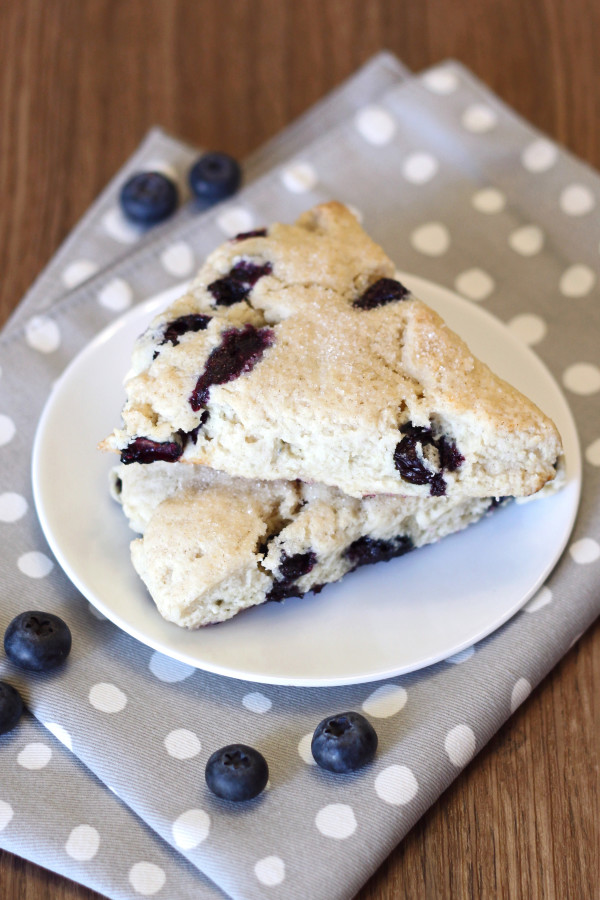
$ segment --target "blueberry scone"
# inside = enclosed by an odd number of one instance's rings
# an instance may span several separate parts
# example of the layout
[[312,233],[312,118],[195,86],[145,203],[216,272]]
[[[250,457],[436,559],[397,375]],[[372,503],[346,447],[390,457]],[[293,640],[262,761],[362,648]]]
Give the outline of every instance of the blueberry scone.
[[142,535],[130,543],[133,564],[164,618],[188,629],[226,620],[242,610],[265,602],[317,591],[364,564],[388,560],[467,527],[499,503],[489,498],[431,498],[375,496],[359,500],[328,486],[276,480],[255,482],[230,476],[202,466],[156,462],[151,465],[119,465],[113,472],[113,494],[120,502],[132,528]]
[[562,443],[554,425],[536,406],[474,358],[465,343],[446,326],[442,319],[396,280],[394,264],[368,236],[345,206],[331,202],[304,213],[294,225],[277,224],[233,238],[211,254],[188,293],[155,318],[136,344],[128,377],[122,426],[102,444],[119,452],[123,463],[165,460],[204,464],[232,475],[259,480],[301,480],[335,486],[353,497],[383,493],[418,497],[530,495],[554,477]]

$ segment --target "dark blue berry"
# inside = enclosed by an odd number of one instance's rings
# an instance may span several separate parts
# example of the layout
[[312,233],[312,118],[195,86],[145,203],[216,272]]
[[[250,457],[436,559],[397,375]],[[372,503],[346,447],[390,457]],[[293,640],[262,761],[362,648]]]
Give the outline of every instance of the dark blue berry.
[[267,234],[267,228],[260,228],[245,232],[241,232],[237,234],[232,238],[232,242],[239,242],[248,239],[258,237],[265,237]]
[[414,548],[413,543],[409,536],[399,535],[388,540],[374,538],[367,535],[356,540],[345,549],[344,556],[353,564],[354,568],[367,564],[383,561],[387,561],[405,554]]
[[23,711],[23,703],[19,694],[16,689],[6,682],[0,681],[0,734],[3,734],[13,729],[19,721]]
[[190,332],[197,332],[206,329],[212,317],[206,315],[193,313],[178,317],[178,318],[166,324],[161,344],[169,342],[176,346],[179,342],[179,338],[184,334]]
[[210,756],[206,765],[205,774],[206,783],[210,790],[217,796],[223,799],[238,802],[253,799],[261,793],[267,784],[269,774],[267,762],[259,751],[242,744],[230,744],[216,751]]
[[210,283],[207,288],[215,300],[217,305],[229,306],[246,299],[259,278],[272,273],[272,264],[268,262],[262,265],[258,265],[246,260],[240,260],[230,271],[227,275]]
[[281,558],[278,569],[278,575],[265,599],[269,601],[279,601],[292,596],[302,596],[296,585],[297,580],[312,570],[317,560],[316,552],[310,551],[289,556],[282,550]]
[[411,293],[399,281],[388,278],[381,278],[369,287],[360,297],[353,301],[352,306],[359,309],[368,310],[385,305],[391,302],[406,299]]
[[373,727],[361,714],[352,711],[330,716],[321,721],[315,730],[311,743],[312,756],[320,767],[336,773],[346,773],[351,772],[371,762],[375,755],[378,743],[377,735]]
[[206,362],[204,371],[200,376],[189,400],[192,410],[197,411],[208,402],[210,385],[227,383],[250,371],[260,360],[266,348],[272,345],[274,338],[274,332],[268,328],[255,329],[251,324],[246,324],[242,329],[227,329],[221,336],[221,343],[213,349]]
[[120,460],[123,464],[127,465],[133,463],[148,464],[158,460],[162,461],[173,462],[177,460],[182,455],[183,449],[183,445],[177,441],[157,442],[145,437],[137,437],[126,448],[121,451]]
[[122,209],[127,218],[136,223],[143,225],[153,225],[166,219],[175,211],[178,203],[178,191],[174,182],[164,174],[157,172],[142,172],[132,176],[125,184],[121,190],[120,199]]
[[43,671],[55,668],[64,662],[71,649],[71,632],[65,622],[56,615],[38,611],[27,611],[14,618],[9,624],[4,637],[4,647],[7,655],[13,663],[23,668],[36,671]]
[[213,204],[233,195],[238,189],[241,183],[241,170],[237,161],[229,155],[219,152],[210,152],[202,155],[191,168],[189,174],[189,182],[191,190],[197,199],[208,205]]
[[[401,440],[396,446],[394,453],[394,462],[402,478],[410,483],[419,485],[430,484],[430,496],[444,496],[446,492],[446,482],[443,476],[443,471],[456,471],[464,461],[464,457],[458,450],[455,444],[442,435],[435,438],[432,429],[414,425],[410,422],[406,422],[399,428],[403,436]],[[435,472],[425,465],[422,457],[423,449],[427,446],[432,446],[438,451],[439,463],[439,471]]]

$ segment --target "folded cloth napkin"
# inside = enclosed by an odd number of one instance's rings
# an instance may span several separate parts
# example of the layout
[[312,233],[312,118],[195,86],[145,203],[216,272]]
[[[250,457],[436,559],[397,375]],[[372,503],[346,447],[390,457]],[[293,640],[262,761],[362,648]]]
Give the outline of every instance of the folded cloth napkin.
[[[254,180],[233,200],[199,216],[188,207],[174,221],[145,236],[113,262],[103,255],[102,270],[50,305],[33,293],[1,339],[0,424],[3,600],[0,627],[25,608],[44,608],[62,615],[73,629],[73,650],[66,666],[51,676],[29,676],[3,659],[1,674],[21,691],[32,714],[79,757],[73,761],[33,719],[1,740],[0,840],[6,847],[90,885],[108,896],[188,896],[188,878],[196,878],[196,896],[349,898],[598,614],[600,421],[599,312],[596,265],[600,223],[593,213],[600,195],[600,177],[515,116],[461,66],[448,62],[412,79],[386,54],[295,128],[256,165]],[[53,561],[35,517],[28,466],[36,424],[53,381],[72,357],[123,309],[182,279],[225,237],[274,220],[290,221],[313,203],[333,198],[349,203],[401,268],[452,288],[492,311],[537,352],[567,392],[585,452],[584,491],[575,528],[563,557],[527,607],[491,636],[444,662],[384,682],[329,688],[267,687],[205,673],[149,649],[97,616]],[[350,776],[332,776],[313,766],[307,746],[314,727],[326,714],[361,708],[376,726],[381,744],[374,764]],[[235,808],[216,800],[205,788],[202,768],[213,749],[239,739],[262,750],[270,765],[270,787],[259,799]],[[95,263],[92,244],[83,256],[75,240],[61,260],[63,270],[81,258]],[[35,795],[50,799],[32,828]],[[106,227],[106,208],[89,223]]]

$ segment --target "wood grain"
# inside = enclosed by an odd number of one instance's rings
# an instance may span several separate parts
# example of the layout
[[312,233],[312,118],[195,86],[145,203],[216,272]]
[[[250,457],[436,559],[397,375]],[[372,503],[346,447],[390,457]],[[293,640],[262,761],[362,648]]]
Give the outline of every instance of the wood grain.
[[[403,0],[57,0],[1,0],[0,21],[0,321],[4,320],[77,220],[152,125],[157,124],[191,142],[245,156],[381,49],[390,49],[416,70],[449,57],[460,60],[520,113],[595,167],[600,167],[600,5],[597,0]],[[360,900],[403,898],[597,898],[600,881],[599,736],[600,626],[590,630],[420,822],[359,893]],[[0,897],[9,900],[91,900],[99,895],[8,854],[0,852]]]

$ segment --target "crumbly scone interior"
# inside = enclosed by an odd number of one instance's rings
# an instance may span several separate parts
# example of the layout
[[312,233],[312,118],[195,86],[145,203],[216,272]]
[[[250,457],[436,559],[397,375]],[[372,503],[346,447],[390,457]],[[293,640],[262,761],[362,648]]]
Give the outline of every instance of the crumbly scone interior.
[[133,564],[165,618],[189,629],[228,619],[242,610],[261,603],[304,593],[338,580],[359,565],[386,559],[438,540],[478,520],[493,505],[490,499],[408,498],[378,496],[359,500],[325,485],[282,482],[251,482],[199,467],[159,462],[149,465],[120,466],[113,471],[113,490],[133,528],[142,534],[130,544]]

